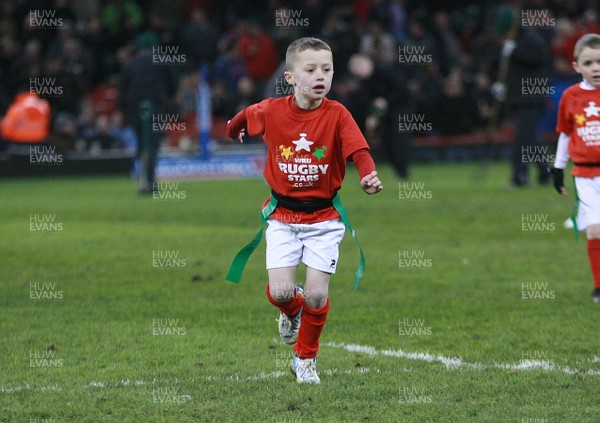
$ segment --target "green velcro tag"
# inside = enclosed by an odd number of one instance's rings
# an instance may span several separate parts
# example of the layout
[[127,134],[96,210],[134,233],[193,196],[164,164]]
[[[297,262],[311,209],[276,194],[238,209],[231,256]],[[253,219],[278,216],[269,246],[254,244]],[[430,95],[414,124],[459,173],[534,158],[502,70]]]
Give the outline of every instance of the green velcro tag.
[[261,241],[265,224],[268,217],[275,209],[277,205],[277,201],[272,195],[268,204],[261,210],[261,226],[259,230],[252,240],[243,248],[238,252],[234,258],[225,279],[236,284],[240,282],[244,269],[250,256],[255,250]]
[[340,215],[341,219],[344,224],[346,228],[351,234],[357,245],[359,250],[359,265],[355,273],[354,285],[354,289],[357,290],[361,279],[365,272],[366,268],[366,263],[363,251],[359,243],[358,238],[355,231],[352,227],[349,220],[347,213],[341,201],[339,194],[336,194],[332,201],[334,207]]
[[[241,279],[244,269],[250,256],[255,250],[260,243],[263,235],[263,231],[268,217],[275,209],[277,205],[277,201],[272,194],[269,202],[261,211],[261,226],[259,230],[252,240],[243,248],[237,253],[233,260],[226,277],[227,282],[239,283]],[[332,201],[334,207],[338,212],[343,223],[354,239],[359,249],[360,256],[359,265],[355,273],[354,286],[355,291],[359,287],[360,280],[365,272],[366,267],[366,263],[363,251],[360,245],[355,231],[352,227],[348,218],[347,213],[341,202],[340,195],[336,194]]]
[[575,181],[575,177],[573,177],[573,182],[575,197],[575,203],[573,208],[573,212],[570,218],[573,224],[573,225],[575,240],[578,241],[579,237],[579,231],[576,217],[578,212],[580,200],[578,194],[576,185]]

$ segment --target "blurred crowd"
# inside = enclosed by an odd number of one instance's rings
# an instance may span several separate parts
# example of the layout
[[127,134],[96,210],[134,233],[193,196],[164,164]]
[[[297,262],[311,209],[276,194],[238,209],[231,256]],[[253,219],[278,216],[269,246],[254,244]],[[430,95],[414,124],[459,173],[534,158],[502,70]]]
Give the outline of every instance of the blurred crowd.
[[178,88],[172,100],[174,109],[183,120],[195,114],[200,65],[205,63],[212,94],[214,138],[224,137],[224,123],[245,106],[269,96],[289,95],[291,91],[282,78],[286,46],[300,36],[317,36],[329,43],[333,50],[335,77],[330,97],[345,103],[369,139],[375,143],[398,134],[398,116],[422,116],[430,126],[426,132],[447,135],[467,133],[484,127],[490,118],[503,41],[499,8],[508,6],[529,11],[539,10],[544,22],[529,25],[543,37],[549,53],[547,75],[556,92],[549,97],[542,130],[553,132],[557,105],[562,89],[578,79],[570,66],[574,42],[585,32],[599,32],[597,2],[593,0],[539,0],[506,2],[383,0],[307,0],[303,1],[267,0],[261,1],[229,0],[13,0],[0,4],[0,116],[5,113],[18,93],[31,90],[32,78],[62,88],[60,95],[45,95],[52,109],[52,141],[65,149],[109,148],[119,146],[135,149],[135,136],[119,109],[118,90],[121,71],[136,53],[140,36],[151,33],[160,46],[168,47],[185,59],[171,64],[177,77]]

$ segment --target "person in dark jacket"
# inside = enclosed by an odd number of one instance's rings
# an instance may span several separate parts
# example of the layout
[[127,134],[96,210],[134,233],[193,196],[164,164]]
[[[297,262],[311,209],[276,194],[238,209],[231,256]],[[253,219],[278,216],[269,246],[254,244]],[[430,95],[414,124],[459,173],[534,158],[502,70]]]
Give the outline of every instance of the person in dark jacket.
[[355,118],[360,129],[365,132],[366,136],[369,140],[377,138],[381,141],[382,152],[393,168],[399,180],[409,179],[409,164],[410,144],[412,136],[410,131],[399,130],[399,119],[404,118],[412,108],[405,75],[399,67],[394,64],[378,64],[370,57],[360,52],[351,56],[348,65],[350,76],[343,83],[349,88],[347,93],[338,97],[338,100],[344,103]]
[[503,39],[502,55],[507,57],[509,63],[506,81],[506,103],[508,110],[512,115],[515,129],[515,139],[511,156],[512,170],[510,185],[514,187],[524,187],[529,184],[528,165],[536,165],[538,169],[538,182],[544,184],[549,182],[548,161],[549,157],[541,146],[539,129],[547,99],[551,97],[552,86],[548,74],[548,66],[550,62],[548,47],[542,37],[536,30],[534,26],[529,26],[519,20],[519,25],[514,25],[514,12],[510,12],[505,19],[505,25],[500,21],[499,30]]
[[162,53],[158,49],[158,39],[151,33],[144,33],[136,39],[137,54],[127,63],[122,71],[120,81],[120,105],[126,121],[134,127],[138,141],[139,175],[139,194],[151,194],[157,190],[155,178],[155,168],[162,135],[161,131],[154,130],[152,123],[154,119],[167,111],[176,92],[177,87],[175,75],[171,66],[163,63],[159,60],[155,60],[155,56]]

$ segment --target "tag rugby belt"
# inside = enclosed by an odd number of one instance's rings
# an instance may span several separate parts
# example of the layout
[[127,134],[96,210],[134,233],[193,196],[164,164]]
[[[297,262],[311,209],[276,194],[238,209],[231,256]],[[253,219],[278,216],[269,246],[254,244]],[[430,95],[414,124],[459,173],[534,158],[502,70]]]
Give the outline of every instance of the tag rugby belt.
[[269,201],[265,207],[261,210],[261,226],[259,230],[252,240],[243,248],[237,253],[233,260],[225,280],[238,284],[240,282],[243,271],[250,256],[256,249],[262,238],[264,227],[269,216],[275,209],[278,205],[289,210],[310,213],[333,206],[339,214],[341,220],[356,242],[360,253],[359,260],[359,265],[355,273],[354,288],[356,290],[365,271],[366,267],[365,259],[356,234],[350,223],[345,209],[342,204],[340,197],[337,193],[330,199],[310,201],[302,201],[288,197],[282,196],[272,191]]
[[279,194],[272,190],[271,194],[277,201],[277,205],[289,210],[309,213],[313,213],[317,211],[325,209],[333,206],[333,200],[335,197],[335,195],[329,199],[318,200],[308,201],[303,201],[295,199],[290,197],[286,197]]
[[600,167],[600,163],[596,162],[597,163],[574,163],[576,162],[572,163],[577,166],[586,167]]

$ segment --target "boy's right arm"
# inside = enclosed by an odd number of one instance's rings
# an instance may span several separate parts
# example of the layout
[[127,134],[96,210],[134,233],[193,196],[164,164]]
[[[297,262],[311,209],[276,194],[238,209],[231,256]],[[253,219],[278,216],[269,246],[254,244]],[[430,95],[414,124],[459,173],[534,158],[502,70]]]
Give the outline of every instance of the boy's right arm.
[[227,134],[231,139],[236,139],[241,143],[243,143],[243,138],[247,131],[250,136],[255,136],[264,134],[265,120],[265,114],[273,99],[267,99],[255,104],[250,105],[235,115],[234,118],[228,121],[227,130]]
[[227,136],[233,139],[237,139],[241,143],[243,143],[243,137],[245,134],[247,124],[246,115],[246,109],[243,109],[235,115],[233,119],[229,120],[227,123]]

